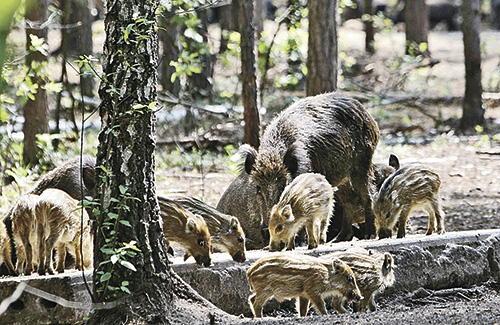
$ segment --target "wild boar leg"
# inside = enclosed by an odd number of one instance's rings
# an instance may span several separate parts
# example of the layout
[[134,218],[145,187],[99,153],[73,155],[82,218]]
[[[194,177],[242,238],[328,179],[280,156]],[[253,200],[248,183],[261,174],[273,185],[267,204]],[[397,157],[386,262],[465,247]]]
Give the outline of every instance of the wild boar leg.
[[410,207],[406,207],[401,210],[401,211],[398,222],[399,226],[397,234],[397,238],[404,238],[406,233],[406,226],[408,219],[409,214],[411,210],[411,208]]
[[254,316],[257,317],[262,317],[262,311],[263,307],[266,302],[270,297],[270,296],[260,293],[261,294],[257,293],[256,294],[250,297],[250,302],[251,302],[253,306]]
[[298,302],[299,316],[302,317],[306,316],[309,309],[310,301],[307,297],[304,297],[300,296]]
[[[374,311],[376,311],[377,307],[376,303],[375,302],[374,296],[376,295],[372,294],[368,300],[368,306],[369,310],[373,312]],[[366,311],[366,308],[365,309]]]
[[59,273],[63,273],[65,268],[66,250],[66,245],[62,243],[59,243],[57,246],[57,252],[58,260],[56,268],[56,271]]
[[33,252],[32,247],[30,242],[29,241],[24,245],[23,245],[25,249],[24,262],[26,263],[26,267],[24,271],[25,276],[26,275],[30,275],[33,271],[33,261],[34,257],[33,256]]
[[430,235],[435,232],[436,222],[436,216],[434,212],[434,208],[430,206],[425,208],[426,211],[429,215],[428,228],[426,234],[426,235]]
[[361,156],[366,156],[355,164],[355,170],[354,174],[351,174],[351,182],[355,192],[359,193],[361,201],[362,207],[364,209],[365,229],[365,239],[374,239],[376,235],[375,222],[374,223],[375,217],[372,208],[372,201],[370,193],[370,188],[371,184],[369,180],[373,177],[373,169],[371,164],[373,152],[364,152]]
[[350,241],[353,237],[352,225],[353,221],[352,211],[354,210],[350,202],[350,198],[354,195],[352,188],[348,184],[344,184],[338,187],[338,191],[336,193],[342,203],[343,207],[344,207],[343,212],[341,229],[335,238],[334,242],[346,241]]
[[316,236],[316,232],[314,222],[310,220],[306,224],[306,231],[308,239],[308,249],[313,249],[318,247],[318,244]]
[[436,216],[437,226],[437,233],[440,234],[444,234],[445,232],[444,217],[444,212],[440,203],[440,201],[439,194],[436,194],[432,202],[433,209]]
[[312,295],[311,294],[310,299],[312,303],[319,312],[323,315],[327,315],[327,311],[325,305],[325,303],[323,299],[320,295]]
[[320,233],[320,244],[322,244],[326,243],[327,239],[328,221],[327,219],[323,219],[321,222]]
[[[342,296],[338,295],[334,295],[332,296],[331,307],[340,313],[346,312],[345,308],[343,306],[344,302],[344,298]],[[343,310],[345,311],[342,311]]]

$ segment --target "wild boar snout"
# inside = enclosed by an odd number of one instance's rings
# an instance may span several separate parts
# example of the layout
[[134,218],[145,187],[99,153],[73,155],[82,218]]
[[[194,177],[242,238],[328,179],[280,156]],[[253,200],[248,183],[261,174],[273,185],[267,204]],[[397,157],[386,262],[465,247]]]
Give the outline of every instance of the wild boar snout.
[[234,261],[242,263],[246,261],[246,256],[244,251],[239,251],[232,255],[232,257]]

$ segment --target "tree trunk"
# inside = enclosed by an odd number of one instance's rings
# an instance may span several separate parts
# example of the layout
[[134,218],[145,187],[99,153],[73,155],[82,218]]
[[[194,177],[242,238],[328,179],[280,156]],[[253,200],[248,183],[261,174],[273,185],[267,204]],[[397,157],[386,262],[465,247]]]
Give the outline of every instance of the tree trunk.
[[260,39],[261,34],[264,29],[264,21],[266,20],[267,12],[267,4],[269,0],[256,0],[255,3],[255,15],[256,35],[257,39]]
[[[194,74],[189,76],[190,92],[198,97],[201,95],[203,97],[208,97],[211,95],[213,87],[213,64],[210,52],[208,51],[205,53],[200,53],[201,59],[203,66],[202,72]],[[200,26],[197,31],[203,38],[203,43],[208,45],[208,18],[206,10],[197,11],[197,15],[200,22]],[[191,46],[196,49],[195,45]],[[194,42],[192,39],[188,41]]]
[[[414,56],[420,55],[429,56],[430,54],[428,47],[428,32],[429,28],[428,9],[425,0],[405,0],[405,9],[404,9],[406,28],[406,54]],[[427,45],[422,45],[423,42]]]
[[[64,13],[62,17],[63,22],[68,28],[62,29],[62,51],[63,55],[68,55],[76,59],[77,59],[81,56],[89,56],[93,54],[92,31],[92,16],[89,7],[89,0],[65,0],[61,2],[61,6]],[[91,74],[82,75],[81,86],[82,93],[86,96],[93,97],[94,95],[95,81]],[[86,72],[83,68],[81,72]]]
[[227,35],[232,31],[239,31],[239,25],[238,27],[239,18],[238,16],[240,11],[239,8],[239,4],[240,0],[232,0],[230,5],[223,6],[218,8],[219,17],[221,30],[221,35],[220,42],[219,53],[224,53],[227,49],[227,44],[228,40]]
[[176,96],[179,96],[180,88],[180,82],[178,77],[173,83],[171,80],[171,75],[175,72],[175,68],[169,64],[178,60],[180,49],[178,38],[179,38],[179,26],[171,21],[170,12],[165,14],[167,15],[160,19],[160,23],[163,28],[159,30],[159,36],[162,47],[162,56],[160,64],[160,76],[159,80],[163,90],[168,92]]
[[374,35],[375,33],[373,23],[373,17],[374,12],[373,7],[373,0],[364,0],[364,8],[363,12],[364,16],[365,41],[365,51],[370,54],[375,53],[374,42]]
[[245,125],[244,136],[245,142],[258,149],[260,143],[260,120],[258,106],[258,93],[256,59],[255,24],[254,23],[254,10],[255,0],[240,1],[240,8],[239,15],[241,23],[240,25],[241,37],[242,86],[242,97],[244,108],[244,117]]
[[466,77],[465,93],[463,105],[463,113],[460,125],[462,129],[467,129],[484,124],[484,109],[482,105],[481,63],[480,32],[480,0],[463,0],[461,9],[463,20],[461,27],[463,34]]
[[[97,310],[91,317],[89,324],[136,323],[156,324],[168,322],[172,299],[171,274],[166,253],[156,197],[154,169],[155,165],[154,112],[156,97],[158,40],[156,30],[156,15],[157,1],[121,0],[108,0],[105,22],[106,40],[104,48],[105,62],[103,71],[106,81],[101,83],[99,93],[102,101],[99,108],[102,123],[97,156],[97,171],[97,196],[99,204],[99,212],[96,216],[96,225],[94,243],[94,294],[99,302],[110,302],[118,299],[122,302],[110,310]],[[135,245],[139,249],[128,248],[124,243]],[[128,252],[120,256],[120,251]]]
[[[2,14],[2,18],[4,18],[0,20],[0,69],[3,69],[3,65],[5,61],[6,55],[6,41],[8,34],[9,34],[13,16],[16,13],[21,1],[17,0],[15,1],[11,1],[4,5],[2,9],[4,13]],[[0,79],[0,94],[4,94],[5,85],[6,86],[2,76]]]
[[[35,71],[31,78],[31,82],[38,85],[37,93],[34,96],[34,100],[28,99],[23,108],[24,114],[24,118],[23,131],[24,135],[23,160],[24,164],[29,164],[34,165],[38,164],[39,158],[39,149],[36,143],[36,135],[44,133],[48,133],[49,129],[48,124],[48,104],[46,91],[44,89],[45,81],[43,76],[37,75]],[[30,52],[26,58],[26,67],[32,67],[32,63],[47,61],[47,57],[39,51],[30,51],[31,43],[31,34],[47,41],[47,28],[40,29],[39,27],[48,20],[48,0],[41,0],[35,5],[30,8],[26,8],[27,12],[26,16],[27,24],[32,24],[33,28],[26,27],[27,50]]]
[[308,71],[306,83],[306,87],[307,95],[310,96],[326,92],[336,91],[337,87],[338,63],[338,4],[337,0],[318,0],[316,1],[308,1],[309,15],[309,33],[308,50],[307,67]]

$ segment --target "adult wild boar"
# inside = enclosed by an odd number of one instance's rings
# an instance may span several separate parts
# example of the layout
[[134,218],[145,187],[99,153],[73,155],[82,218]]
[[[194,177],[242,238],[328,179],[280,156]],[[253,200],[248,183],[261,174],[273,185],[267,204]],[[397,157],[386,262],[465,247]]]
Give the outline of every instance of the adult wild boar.
[[[358,101],[331,93],[301,99],[277,115],[266,129],[258,152],[246,146],[245,151],[246,155],[244,172],[249,176],[239,176],[236,181],[240,183],[240,187],[230,186],[223,195],[218,207],[222,212],[234,215],[239,218],[242,225],[247,224],[243,219],[254,213],[259,229],[249,230],[244,227],[248,238],[257,242],[267,242],[262,238],[253,238],[252,235],[261,233],[268,225],[269,216],[272,206],[278,202],[280,195],[288,183],[299,174],[310,172],[323,174],[331,185],[338,187],[337,195],[344,207],[345,217],[342,222],[342,228],[335,241],[349,240],[353,238],[351,223],[367,220],[367,236],[374,236],[375,232],[369,187],[370,181],[373,175],[372,164],[372,157],[379,140],[379,132],[377,124],[371,116]],[[243,200],[249,203],[235,207],[232,203]],[[359,197],[355,204],[351,204],[353,197]],[[250,196],[254,190],[256,195]]]
[[[95,158],[87,155],[82,156],[82,169],[80,169],[80,156],[76,157],[66,162],[62,165],[56,168],[40,178],[33,188],[30,190],[28,194],[32,194],[41,195],[43,191],[49,188],[56,188],[64,191],[70,195],[73,199],[80,200],[87,196],[93,196],[95,188]],[[83,180],[83,198],[81,191],[81,177]],[[83,176],[81,176],[83,170]]]

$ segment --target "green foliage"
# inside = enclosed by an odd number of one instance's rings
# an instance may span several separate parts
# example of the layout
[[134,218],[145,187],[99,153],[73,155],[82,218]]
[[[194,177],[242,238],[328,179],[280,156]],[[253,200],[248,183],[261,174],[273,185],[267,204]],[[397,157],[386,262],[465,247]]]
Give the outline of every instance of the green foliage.
[[[123,185],[119,185],[119,196],[109,198],[108,207],[104,208],[100,201],[96,199],[88,198],[82,200],[81,204],[83,207],[92,209],[93,214],[99,222],[97,230],[104,240],[104,244],[99,249],[103,256],[102,261],[94,267],[96,276],[94,279],[96,291],[103,302],[117,297],[119,292],[131,293],[129,287],[130,281],[121,281],[119,284],[117,279],[122,278],[123,272],[136,272],[137,270],[132,261],[140,251],[135,241],[125,242],[121,242],[118,237],[118,233],[125,231],[132,226],[126,217],[130,212],[133,201],[139,201],[139,199],[132,196]],[[103,183],[108,184],[114,175],[101,165],[99,168],[105,173],[100,178]]]
[[160,7],[159,13],[171,17],[171,22],[184,28],[183,34],[179,36],[179,41],[182,47],[177,61],[170,62],[171,66],[175,67],[175,71],[171,76],[172,83],[177,79],[179,79],[183,88],[187,86],[187,78],[193,75],[202,73],[204,65],[204,59],[210,55],[210,47],[205,41],[204,37],[200,33],[202,23],[198,15],[197,9],[207,5],[207,1],[193,0],[186,1],[184,0],[174,0],[172,1],[164,1]]

